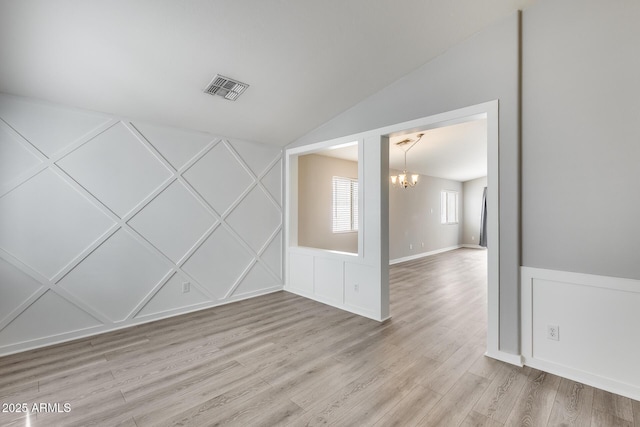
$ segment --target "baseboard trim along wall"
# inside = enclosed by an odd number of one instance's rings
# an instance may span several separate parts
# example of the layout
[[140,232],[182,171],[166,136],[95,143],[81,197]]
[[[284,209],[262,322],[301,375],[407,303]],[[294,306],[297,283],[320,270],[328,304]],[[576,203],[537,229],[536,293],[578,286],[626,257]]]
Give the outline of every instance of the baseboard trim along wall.
[[389,261],[389,265],[392,265],[404,262],[415,260],[421,258],[430,256],[458,249],[464,247],[464,245],[457,245],[443,248],[431,251],[421,253],[399,258],[393,259]]
[[286,287],[284,290],[293,294],[316,301],[329,306],[345,311],[364,317],[377,321],[381,323],[391,318],[391,316],[381,319],[374,312],[364,309],[364,308],[337,302],[328,298],[299,289],[292,287]]
[[520,367],[524,366],[523,359],[521,355],[517,355],[500,351],[492,351],[490,350],[485,353],[485,356],[507,363]]
[[181,315],[204,310],[272,293],[278,292],[283,290],[283,286],[278,286],[268,289],[264,289],[228,299],[217,303],[204,303],[195,305],[186,309],[180,308],[165,312],[154,314],[141,318],[137,318],[132,322],[128,322],[115,327],[107,325],[84,329],[61,334],[23,342],[3,347],[0,347],[0,357],[1,357],[49,346],[57,345],[80,339],[97,336],[108,333]]
[[463,244],[460,246],[464,248],[477,249],[485,249],[487,248],[476,244]]
[[558,271],[527,267],[521,267],[522,354],[525,365],[640,401],[640,371],[637,365],[640,352],[640,309],[640,280]]

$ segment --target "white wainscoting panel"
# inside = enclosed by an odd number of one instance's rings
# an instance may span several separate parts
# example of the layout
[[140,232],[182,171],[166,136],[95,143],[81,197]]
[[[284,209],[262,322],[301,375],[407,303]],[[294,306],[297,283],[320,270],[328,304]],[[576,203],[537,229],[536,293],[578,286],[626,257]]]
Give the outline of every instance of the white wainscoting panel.
[[322,299],[337,304],[344,304],[343,286],[344,280],[344,261],[337,259],[314,257],[314,281],[315,293]]
[[380,303],[379,272],[376,267],[364,264],[357,255],[339,252],[325,251],[312,248],[300,247],[289,247],[288,253],[289,259],[289,274],[287,291],[357,314],[379,321],[384,320],[380,318]]
[[357,263],[345,262],[345,276],[344,280],[345,298],[344,302],[346,306],[354,308],[359,312],[367,311],[371,311],[371,307],[376,307],[379,303],[379,298],[378,273],[377,269],[371,266]]
[[311,255],[290,252],[289,257],[289,282],[290,282],[288,290],[305,295],[313,294],[314,290],[314,257]]
[[242,141],[230,140],[199,132],[142,123],[0,93],[0,355],[100,333],[282,289],[282,153],[279,148]]
[[[627,279],[522,267],[522,350],[525,364],[575,380],[636,399],[640,399],[640,371],[638,365],[640,349],[640,281]],[[548,326],[557,326],[559,330],[558,340],[548,339]]]

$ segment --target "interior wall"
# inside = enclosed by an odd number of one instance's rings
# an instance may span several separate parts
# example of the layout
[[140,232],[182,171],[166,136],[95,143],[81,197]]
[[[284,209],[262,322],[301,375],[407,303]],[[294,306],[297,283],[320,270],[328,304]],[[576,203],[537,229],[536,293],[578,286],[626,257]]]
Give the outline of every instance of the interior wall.
[[282,289],[282,154],[280,149],[243,141],[230,140],[203,133],[123,120],[112,116],[0,94],[0,333],[0,355],[158,319]]
[[[636,362],[640,281],[640,229],[636,226],[640,213],[640,200],[637,196],[640,179],[640,131],[637,124],[640,112],[640,56],[636,54],[640,31],[640,2],[624,0],[613,3],[600,0],[560,1],[539,0],[523,13],[522,235],[523,239],[523,355],[527,364],[636,399],[640,398],[640,378]],[[547,337],[547,325],[558,325],[560,332],[558,342]]]
[[298,156],[298,245],[316,248],[354,253],[358,252],[358,232],[333,233],[332,229],[333,195],[332,177],[337,176],[358,179],[358,162],[314,154]]
[[[392,263],[398,260],[415,258],[422,254],[458,247],[462,242],[463,218],[464,206],[463,186],[460,182],[422,175],[420,175],[418,184],[414,187],[406,189],[398,188],[389,183],[389,256]],[[459,224],[441,224],[440,214],[441,210],[440,199],[442,190],[451,190],[459,192]],[[401,171],[390,170],[390,174],[397,174]]]
[[487,177],[481,177],[463,183],[464,204],[463,217],[463,227],[462,244],[469,245],[479,245],[479,236],[481,225],[481,221],[482,201],[484,189],[487,185]]
[[[522,355],[527,365],[586,384],[607,390],[640,401],[640,372],[637,368],[637,356],[640,352],[640,342],[637,338],[640,334],[640,281],[638,280],[528,267],[522,267],[523,350]],[[557,331],[552,340],[548,332],[550,325]]]
[[[388,245],[379,245],[388,235],[388,188],[381,189],[382,183],[387,183],[389,178],[384,171],[388,168],[388,138],[381,138],[379,134],[369,134],[356,137],[351,136],[295,149],[289,149],[285,152],[287,184],[286,199],[287,233],[285,290],[355,313],[380,321],[389,318],[389,301],[388,288],[380,289],[380,283],[388,283]],[[299,156],[333,146],[339,146],[358,141],[359,217],[359,250],[357,254],[329,251],[298,246],[297,241],[298,183],[297,176]]]
[[[500,349],[505,352],[519,354],[519,268],[520,264],[519,183],[520,148],[519,141],[519,15],[515,15],[482,31],[363,101],[294,142],[289,147],[297,147],[342,136],[349,135],[486,102],[492,100],[499,100],[499,160],[500,248],[499,333]],[[387,183],[383,182],[384,192],[388,191]]]
[[571,0],[559,2],[543,0],[531,6],[523,16],[523,175],[522,179],[523,191],[523,265],[551,269],[627,278],[640,279],[640,228],[636,226],[640,213],[640,200],[637,196],[640,178],[640,129],[637,124],[640,113],[640,55],[636,54],[640,31],[640,3],[634,0],[623,0],[612,3],[600,0]]

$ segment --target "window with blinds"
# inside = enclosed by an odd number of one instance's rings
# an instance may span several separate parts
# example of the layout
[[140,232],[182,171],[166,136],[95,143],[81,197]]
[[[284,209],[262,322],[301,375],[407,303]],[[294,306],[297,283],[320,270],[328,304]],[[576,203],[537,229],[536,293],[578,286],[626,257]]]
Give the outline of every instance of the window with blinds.
[[458,193],[454,191],[441,190],[441,224],[458,224]]
[[336,233],[358,231],[358,181],[350,178],[333,176],[333,232]]

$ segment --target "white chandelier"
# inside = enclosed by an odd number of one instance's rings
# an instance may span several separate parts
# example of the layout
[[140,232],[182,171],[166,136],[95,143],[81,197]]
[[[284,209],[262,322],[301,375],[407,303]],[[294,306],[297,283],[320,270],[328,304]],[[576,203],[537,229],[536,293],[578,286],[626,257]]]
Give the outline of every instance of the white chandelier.
[[[408,138],[398,142],[395,145],[404,151],[404,168],[402,173],[398,175],[391,175],[391,182],[394,187],[406,188],[415,186],[418,182],[419,174],[407,174],[407,159],[406,161],[407,152],[424,136],[424,132],[417,135],[417,139],[414,141]],[[402,147],[409,145],[406,149]],[[408,178],[410,175],[410,179]]]

